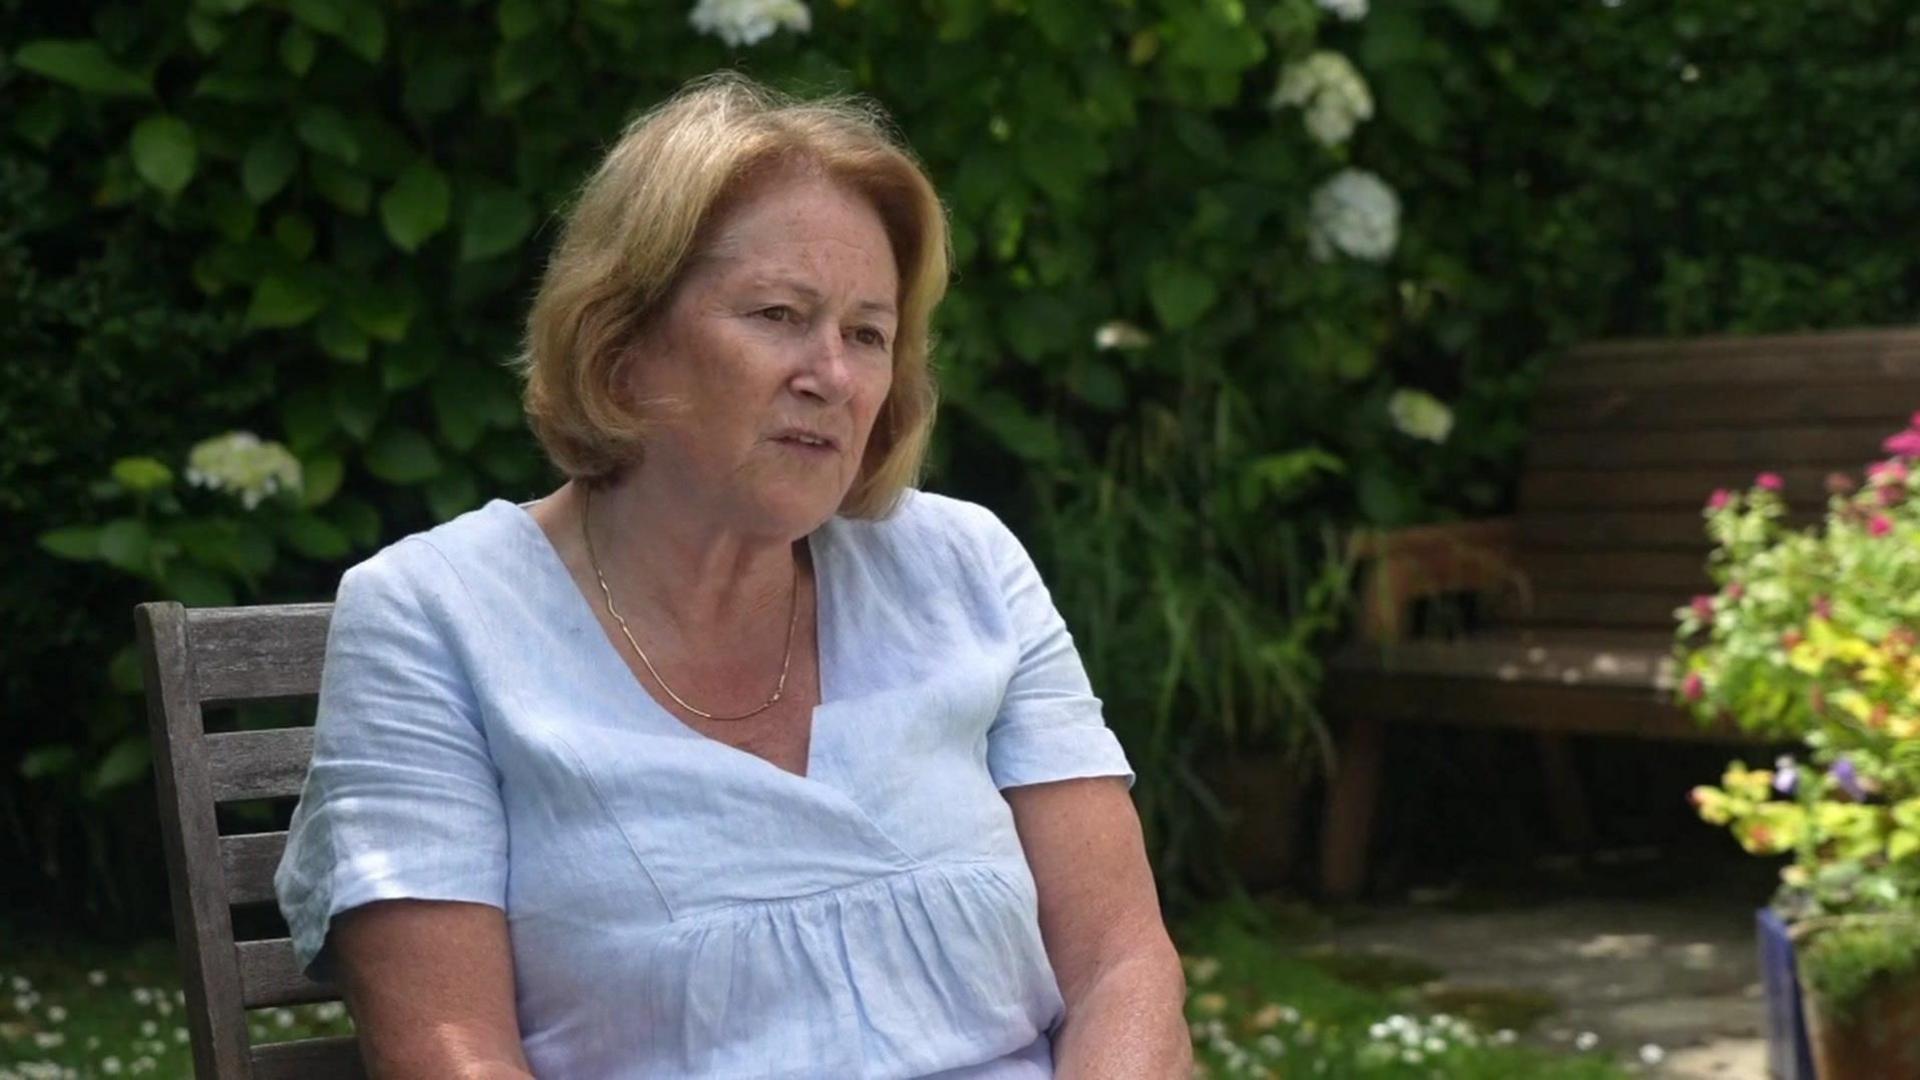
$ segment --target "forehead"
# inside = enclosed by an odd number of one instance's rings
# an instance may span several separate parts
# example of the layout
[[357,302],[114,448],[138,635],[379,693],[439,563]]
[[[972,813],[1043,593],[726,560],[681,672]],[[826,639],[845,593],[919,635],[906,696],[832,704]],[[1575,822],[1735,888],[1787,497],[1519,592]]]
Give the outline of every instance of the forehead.
[[789,177],[760,182],[722,215],[700,259],[728,272],[728,276],[758,276],[806,270],[870,278],[883,277],[890,288],[897,275],[892,245],[879,212],[865,195],[819,177]]

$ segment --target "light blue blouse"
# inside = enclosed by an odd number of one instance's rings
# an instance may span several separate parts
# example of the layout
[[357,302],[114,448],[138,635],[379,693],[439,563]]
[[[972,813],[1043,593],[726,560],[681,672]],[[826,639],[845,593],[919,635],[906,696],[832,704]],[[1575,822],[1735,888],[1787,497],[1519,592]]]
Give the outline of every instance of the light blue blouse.
[[375,899],[412,898],[484,902],[507,913],[525,1055],[540,1077],[1042,1077],[1051,1075],[1050,1031],[1062,1017],[1062,999],[1039,935],[1035,886],[1001,788],[1068,778],[1133,774],[1103,718],[1069,634],[1024,548],[988,509],[917,491],[886,521],[832,520],[808,538],[816,569],[821,689],[805,778],[693,731],[659,706],[634,678],[537,523],[522,506],[502,499],[387,547],[343,575],[328,639],[312,764],[274,883],[300,962],[319,978],[334,976],[326,935],[333,915]]

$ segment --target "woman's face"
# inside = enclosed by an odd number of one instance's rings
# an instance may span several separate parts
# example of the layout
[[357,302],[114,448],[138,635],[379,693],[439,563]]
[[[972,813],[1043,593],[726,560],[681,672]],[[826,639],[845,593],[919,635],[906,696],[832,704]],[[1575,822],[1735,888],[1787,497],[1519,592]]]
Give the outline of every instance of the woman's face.
[[640,401],[667,399],[646,449],[642,471],[728,528],[753,535],[797,539],[831,517],[858,476],[871,427],[891,385],[899,273],[879,214],[868,201],[821,178],[792,177],[768,180],[730,211],[659,317],[641,337],[629,380]]

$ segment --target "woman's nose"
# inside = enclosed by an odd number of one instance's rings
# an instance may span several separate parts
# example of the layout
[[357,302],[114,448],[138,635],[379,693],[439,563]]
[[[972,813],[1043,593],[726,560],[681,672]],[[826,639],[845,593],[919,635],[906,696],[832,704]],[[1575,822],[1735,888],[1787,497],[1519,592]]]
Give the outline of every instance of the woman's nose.
[[836,327],[832,327],[808,336],[805,360],[795,380],[796,388],[829,404],[841,404],[851,396],[852,376],[848,345]]

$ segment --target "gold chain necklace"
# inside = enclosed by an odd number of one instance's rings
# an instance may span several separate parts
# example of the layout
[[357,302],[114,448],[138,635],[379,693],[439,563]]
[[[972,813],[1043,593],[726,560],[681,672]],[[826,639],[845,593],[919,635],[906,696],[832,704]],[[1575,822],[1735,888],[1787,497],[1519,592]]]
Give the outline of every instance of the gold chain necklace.
[[688,711],[705,719],[717,721],[737,721],[757,715],[781,700],[791,661],[795,628],[797,624],[799,572],[796,564],[790,607],[790,618],[783,664],[776,686],[767,700],[755,709],[735,716],[719,716],[699,709],[686,702],[666,683],[631,633],[627,623],[615,607],[610,588],[600,569],[588,526],[591,490],[583,485],[582,529],[592,567],[604,596],[607,611],[619,626],[626,639],[656,681],[675,702]]

